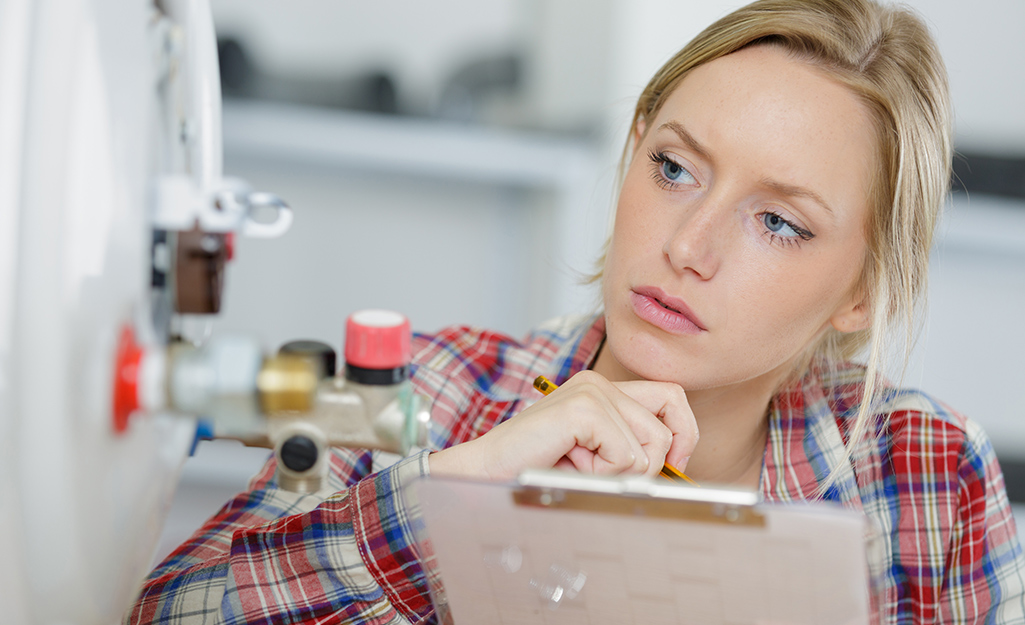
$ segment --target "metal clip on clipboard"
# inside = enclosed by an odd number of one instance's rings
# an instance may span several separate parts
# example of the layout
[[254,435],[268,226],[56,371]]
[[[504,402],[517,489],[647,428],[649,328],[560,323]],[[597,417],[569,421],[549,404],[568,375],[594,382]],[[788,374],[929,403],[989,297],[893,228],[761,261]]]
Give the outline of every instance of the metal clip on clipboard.
[[866,517],[826,504],[775,505],[758,503],[755,492],[716,488],[697,488],[634,477],[603,478],[563,472],[526,472],[513,484],[483,483],[440,478],[424,478],[413,489],[427,531],[420,541],[434,602],[442,622],[544,624],[599,623],[828,623],[871,624],[869,573],[865,545]]
[[518,505],[554,509],[668,519],[764,527],[765,515],[754,507],[758,498],[753,491],[734,489],[699,489],[691,486],[661,483],[642,477],[608,478],[564,472],[542,471],[526,471],[519,477],[519,486],[512,490],[513,501]]

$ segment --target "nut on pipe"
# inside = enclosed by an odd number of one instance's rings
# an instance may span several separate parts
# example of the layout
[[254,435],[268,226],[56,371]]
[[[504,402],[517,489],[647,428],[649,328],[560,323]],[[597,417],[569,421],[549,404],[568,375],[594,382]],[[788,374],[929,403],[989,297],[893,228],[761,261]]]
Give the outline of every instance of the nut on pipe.
[[319,380],[316,364],[306,357],[291,355],[276,355],[265,360],[257,377],[257,388],[262,411],[268,415],[283,413],[310,412],[314,405]]

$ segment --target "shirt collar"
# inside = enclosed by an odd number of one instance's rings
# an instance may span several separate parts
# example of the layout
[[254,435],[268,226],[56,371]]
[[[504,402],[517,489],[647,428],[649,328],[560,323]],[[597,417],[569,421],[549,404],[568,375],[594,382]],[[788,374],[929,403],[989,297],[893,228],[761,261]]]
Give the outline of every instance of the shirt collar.
[[[761,496],[768,501],[796,501],[817,498],[836,501],[848,508],[863,509],[856,477],[851,460],[846,455],[846,449],[833,404],[827,394],[833,390],[828,383],[824,384],[819,371],[813,369],[800,380],[776,395],[772,401],[761,483]],[[838,473],[829,487],[821,493],[834,467]]]
[[576,330],[571,334],[559,350],[553,361],[558,369],[553,380],[556,384],[561,385],[578,372],[588,369],[592,366],[604,341],[605,333],[605,322],[604,317],[601,313],[581,319],[577,318],[578,325]]

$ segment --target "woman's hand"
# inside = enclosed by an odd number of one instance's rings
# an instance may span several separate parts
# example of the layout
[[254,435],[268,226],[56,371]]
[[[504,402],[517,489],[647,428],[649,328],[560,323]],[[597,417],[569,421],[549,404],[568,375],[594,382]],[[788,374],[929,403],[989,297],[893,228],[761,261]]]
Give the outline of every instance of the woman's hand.
[[698,440],[697,425],[682,388],[674,383],[644,381],[612,382],[592,371],[584,371],[574,376],[551,394],[477,439],[431,454],[429,460],[431,473],[499,480],[515,479],[524,469],[573,468],[581,472],[608,475],[631,473],[655,476],[667,460],[682,471]]

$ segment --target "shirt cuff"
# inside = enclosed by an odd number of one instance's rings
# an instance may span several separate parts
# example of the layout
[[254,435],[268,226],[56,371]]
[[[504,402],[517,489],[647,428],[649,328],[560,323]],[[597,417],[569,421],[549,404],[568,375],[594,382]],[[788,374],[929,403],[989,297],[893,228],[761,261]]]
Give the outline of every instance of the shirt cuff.
[[415,525],[421,522],[407,507],[403,491],[416,480],[429,474],[427,451],[423,451],[359,482],[351,493],[353,509],[353,532],[362,558],[366,566],[387,596],[392,605],[411,621],[418,620],[431,612],[427,580],[416,539]]

